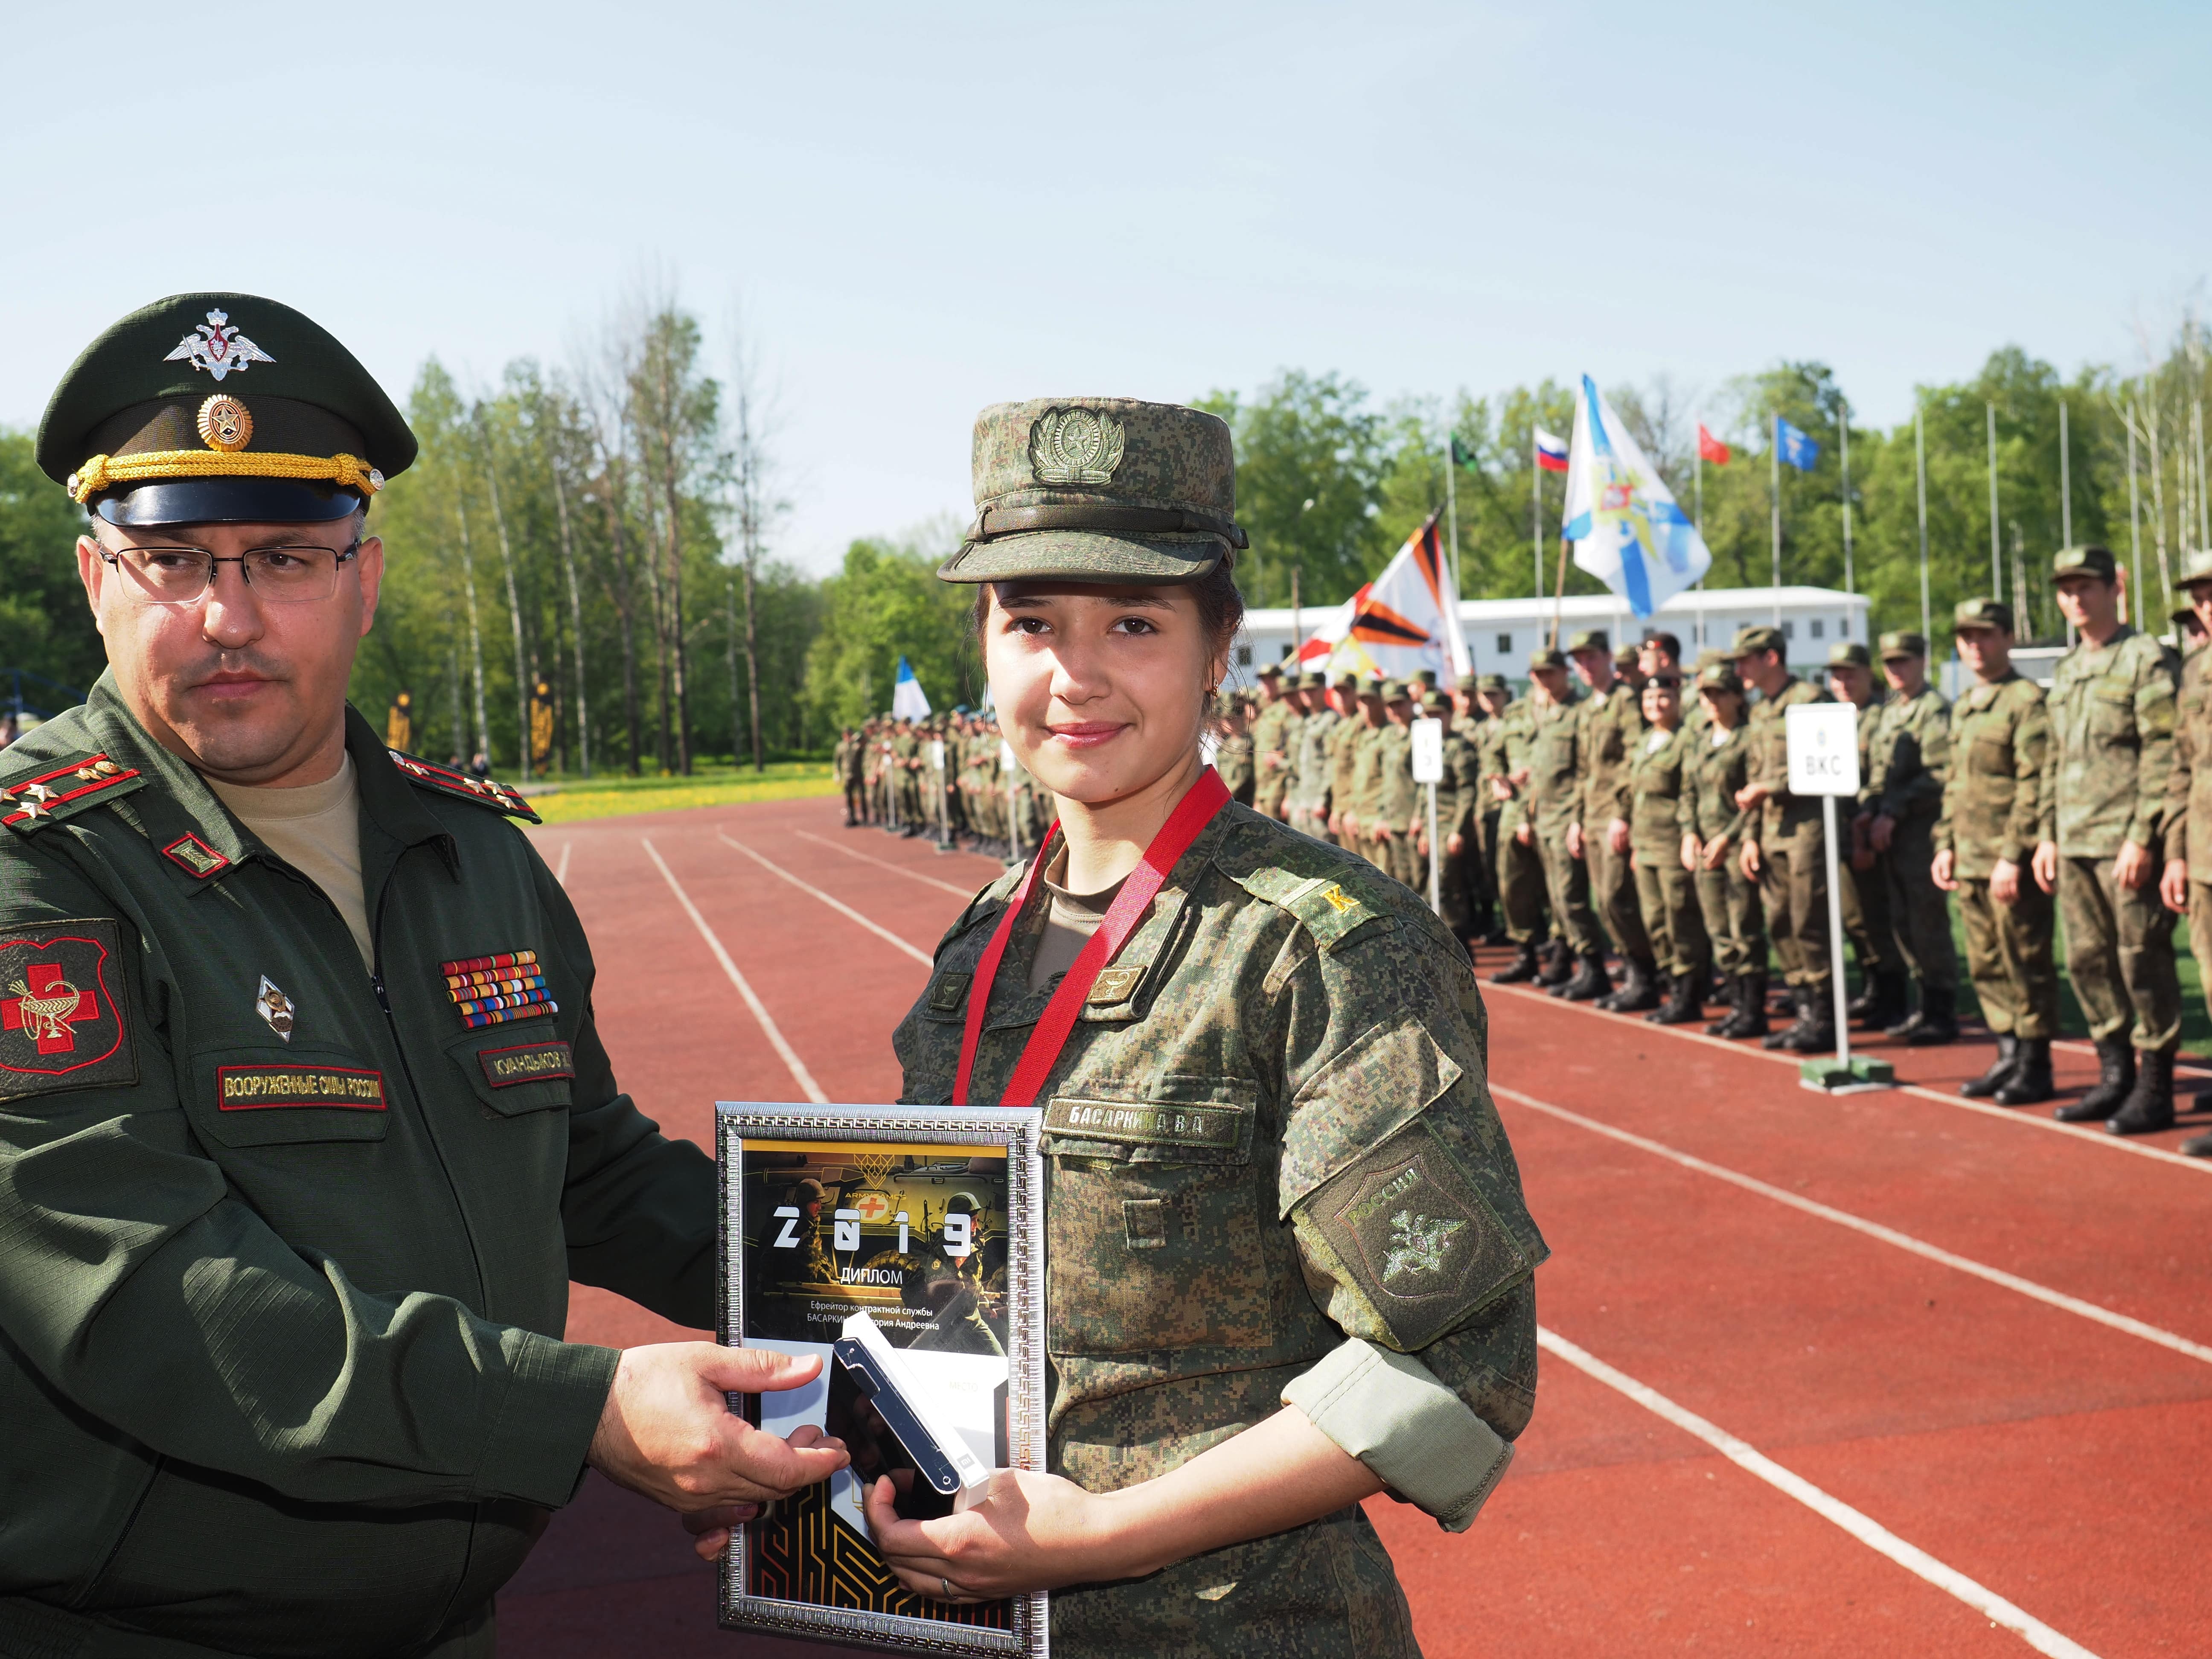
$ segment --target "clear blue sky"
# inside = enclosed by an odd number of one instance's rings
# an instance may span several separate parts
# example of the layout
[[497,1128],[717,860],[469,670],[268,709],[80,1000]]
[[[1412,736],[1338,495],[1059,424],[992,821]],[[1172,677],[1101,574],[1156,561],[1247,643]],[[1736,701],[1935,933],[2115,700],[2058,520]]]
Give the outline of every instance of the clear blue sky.
[[2206,189],[2212,8],[2160,5],[1229,5],[972,8],[891,5],[27,7],[11,19],[0,161],[0,289],[11,325],[0,363],[0,422],[32,423],[68,360],[115,316],[167,291],[221,286],[283,297],[338,332],[400,398],[428,354],[480,385],[517,355],[562,359],[623,295],[657,276],[722,333],[741,301],[781,390],[786,557],[823,569],[851,538],[969,510],[966,444],[975,410],[1000,398],[1086,392],[1183,399],[1215,387],[1253,388],[1285,366],[1345,372],[1382,396],[1492,390],[1547,375],[1706,386],[1784,357],[1827,360],[1869,420],[1901,419],[1915,385],[1968,376],[1993,347],[2015,341],[2063,368],[2132,362],[2138,313],[2165,332],[2212,265]]

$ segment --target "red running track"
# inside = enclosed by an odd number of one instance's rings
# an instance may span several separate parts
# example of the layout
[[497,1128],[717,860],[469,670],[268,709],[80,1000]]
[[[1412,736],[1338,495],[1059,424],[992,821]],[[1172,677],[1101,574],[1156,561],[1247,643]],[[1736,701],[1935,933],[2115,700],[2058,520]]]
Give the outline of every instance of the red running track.
[[[2174,1133],[2130,1143],[1963,1101],[1953,1091],[1989,1062],[1987,1042],[1886,1053],[1911,1087],[1830,1099],[1800,1089],[1794,1066],[1759,1051],[1488,986],[1493,1083],[1553,1256],[1538,1279],[1547,1348],[1537,1412],[1511,1472],[1473,1530],[1455,1537],[1387,1500],[1370,1506],[1406,1582],[1431,1656],[1711,1652],[1853,1656],[2212,1653],[2212,1612],[2197,1579],[2212,1540],[2212,1300],[2203,1234],[2212,1167],[2172,1155]],[[606,820],[536,832],[591,933],[599,967],[596,1012],[623,1082],[667,1129],[706,1143],[716,1097],[799,1098],[895,1099],[890,1030],[922,988],[933,942],[996,864],[839,824],[836,802],[812,800]],[[712,1622],[713,1584],[672,1517],[592,1478],[501,1600],[501,1638],[510,1651],[566,1656],[651,1647],[670,1659],[732,1651]],[[679,1334],[620,1297],[578,1287],[570,1336],[623,1345]],[[2060,1054],[2063,1087],[2082,1087],[2093,1068],[2085,1047]],[[730,971],[744,980],[776,1036],[755,1015]],[[763,1642],[763,1655],[829,1650]]]

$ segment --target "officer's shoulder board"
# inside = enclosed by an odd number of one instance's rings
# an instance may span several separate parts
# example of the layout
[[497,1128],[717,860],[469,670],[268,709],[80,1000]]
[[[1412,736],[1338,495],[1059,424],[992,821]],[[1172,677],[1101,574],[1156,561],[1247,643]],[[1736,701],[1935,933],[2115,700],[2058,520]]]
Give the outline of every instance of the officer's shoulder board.
[[65,822],[94,807],[107,804],[143,787],[149,780],[137,769],[113,760],[103,752],[78,749],[37,758],[13,761],[0,756],[0,822],[21,835],[29,836],[51,824]]
[[390,759],[401,774],[418,787],[466,800],[483,807],[524,819],[533,824],[543,822],[524,798],[512,787],[489,779],[480,779],[395,750],[389,750]]

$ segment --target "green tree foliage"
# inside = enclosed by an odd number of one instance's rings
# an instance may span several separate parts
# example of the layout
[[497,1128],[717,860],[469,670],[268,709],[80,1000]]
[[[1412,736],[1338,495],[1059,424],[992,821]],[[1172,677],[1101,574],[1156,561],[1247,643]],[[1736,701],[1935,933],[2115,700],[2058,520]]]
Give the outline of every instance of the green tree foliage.
[[856,540],[848,547],[840,572],[821,582],[820,627],[807,653],[805,697],[818,730],[828,734],[890,708],[898,658],[905,655],[934,709],[981,702],[982,676],[968,623],[974,588],[939,581],[933,574],[951,550],[923,537],[902,544],[874,539]]
[[[0,670],[21,669],[76,690],[88,690],[106,665],[105,650],[86,603],[72,549],[87,518],[35,465],[32,435],[0,429]],[[34,682],[23,685],[23,699],[27,708],[51,712],[70,700]],[[12,677],[0,672],[0,698],[14,696]]]

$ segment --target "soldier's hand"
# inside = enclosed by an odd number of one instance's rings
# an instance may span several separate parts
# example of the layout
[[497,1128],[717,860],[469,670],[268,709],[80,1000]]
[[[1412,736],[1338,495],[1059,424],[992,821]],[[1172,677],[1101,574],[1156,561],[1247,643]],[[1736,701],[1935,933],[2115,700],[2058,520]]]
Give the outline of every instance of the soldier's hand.
[[1531,846],[1533,842],[1533,833],[1531,825],[1524,822],[1516,827],[1513,832],[1513,837],[1516,844],[1524,848]]
[[1493,775],[1488,780],[1493,798],[1499,802],[1507,802],[1514,799],[1515,790],[1510,780],[1504,775]]
[[1741,872],[1747,880],[1757,882],[1762,866],[1760,850],[1757,842],[1747,841],[1743,845],[1739,861]]
[[811,1427],[799,1429],[789,1440],[753,1427],[729,1410],[726,1394],[775,1391],[805,1384],[818,1376],[822,1362],[756,1349],[728,1349],[708,1342],[647,1345],[623,1350],[586,1462],[609,1479],[670,1508],[687,1513],[746,1507],[786,1496],[827,1478],[850,1461],[842,1443]]
[[1680,859],[1685,872],[1695,873],[1703,854],[1694,833],[1686,832],[1682,836],[1680,848]]
[[1571,823],[1567,829],[1565,837],[1565,847],[1570,858],[1582,860],[1584,855],[1583,831],[1580,823]]
[[[1934,885],[1944,891],[1956,890],[1959,884],[1954,876],[1955,859],[1954,849],[1947,848],[1936,851],[1930,867],[1930,878]],[[1992,897],[1996,896],[1992,881]]]
[[1734,799],[1735,804],[1740,811],[1749,811],[1760,805],[1767,799],[1770,792],[1766,785],[1760,782],[1751,782],[1736,791]]
[[2114,860],[2114,878],[2122,886],[2130,889],[2138,889],[2152,878],[2153,870],[2148,849],[2139,843],[2130,841],[2124,842]]
[[1893,842],[1898,821],[1886,813],[1874,817],[1869,833],[1869,841],[1876,853],[1887,851]]
[[1462,834],[1455,832],[1447,837],[1444,845],[1446,856],[1460,857],[1465,850],[1465,840]]
[[1030,1471],[995,1471],[986,1498],[966,1511],[926,1521],[902,1520],[894,1507],[900,1484],[886,1474],[871,1484],[864,1502],[871,1533],[887,1565],[908,1589],[931,1600],[966,1602],[1148,1570],[1143,1564],[1121,1561],[1105,1520],[1109,1502],[1060,1477]]
[[1703,855],[1704,867],[1709,870],[1720,870],[1724,866],[1730,837],[1727,833],[1722,833],[1706,843]]
[[2010,905],[2017,903],[2021,892],[2021,866],[2014,861],[2000,860],[1993,866],[1990,882],[1990,891],[1991,898],[2001,904]]
[[2188,888],[2189,872],[2186,860],[2176,859],[2166,861],[2160,878],[2160,895],[2166,908],[2179,915],[2187,915],[2189,895]]
[[2038,886],[2047,895],[2055,891],[2057,875],[2057,850],[2054,842],[2044,842],[2038,845],[2033,856],[2031,870]]
[[1631,842],[1630,827],[1625,820],[1616,817],[1609,822],[1607,830],[1607,844],[1614,855],[1624,855],[1628,853]]

